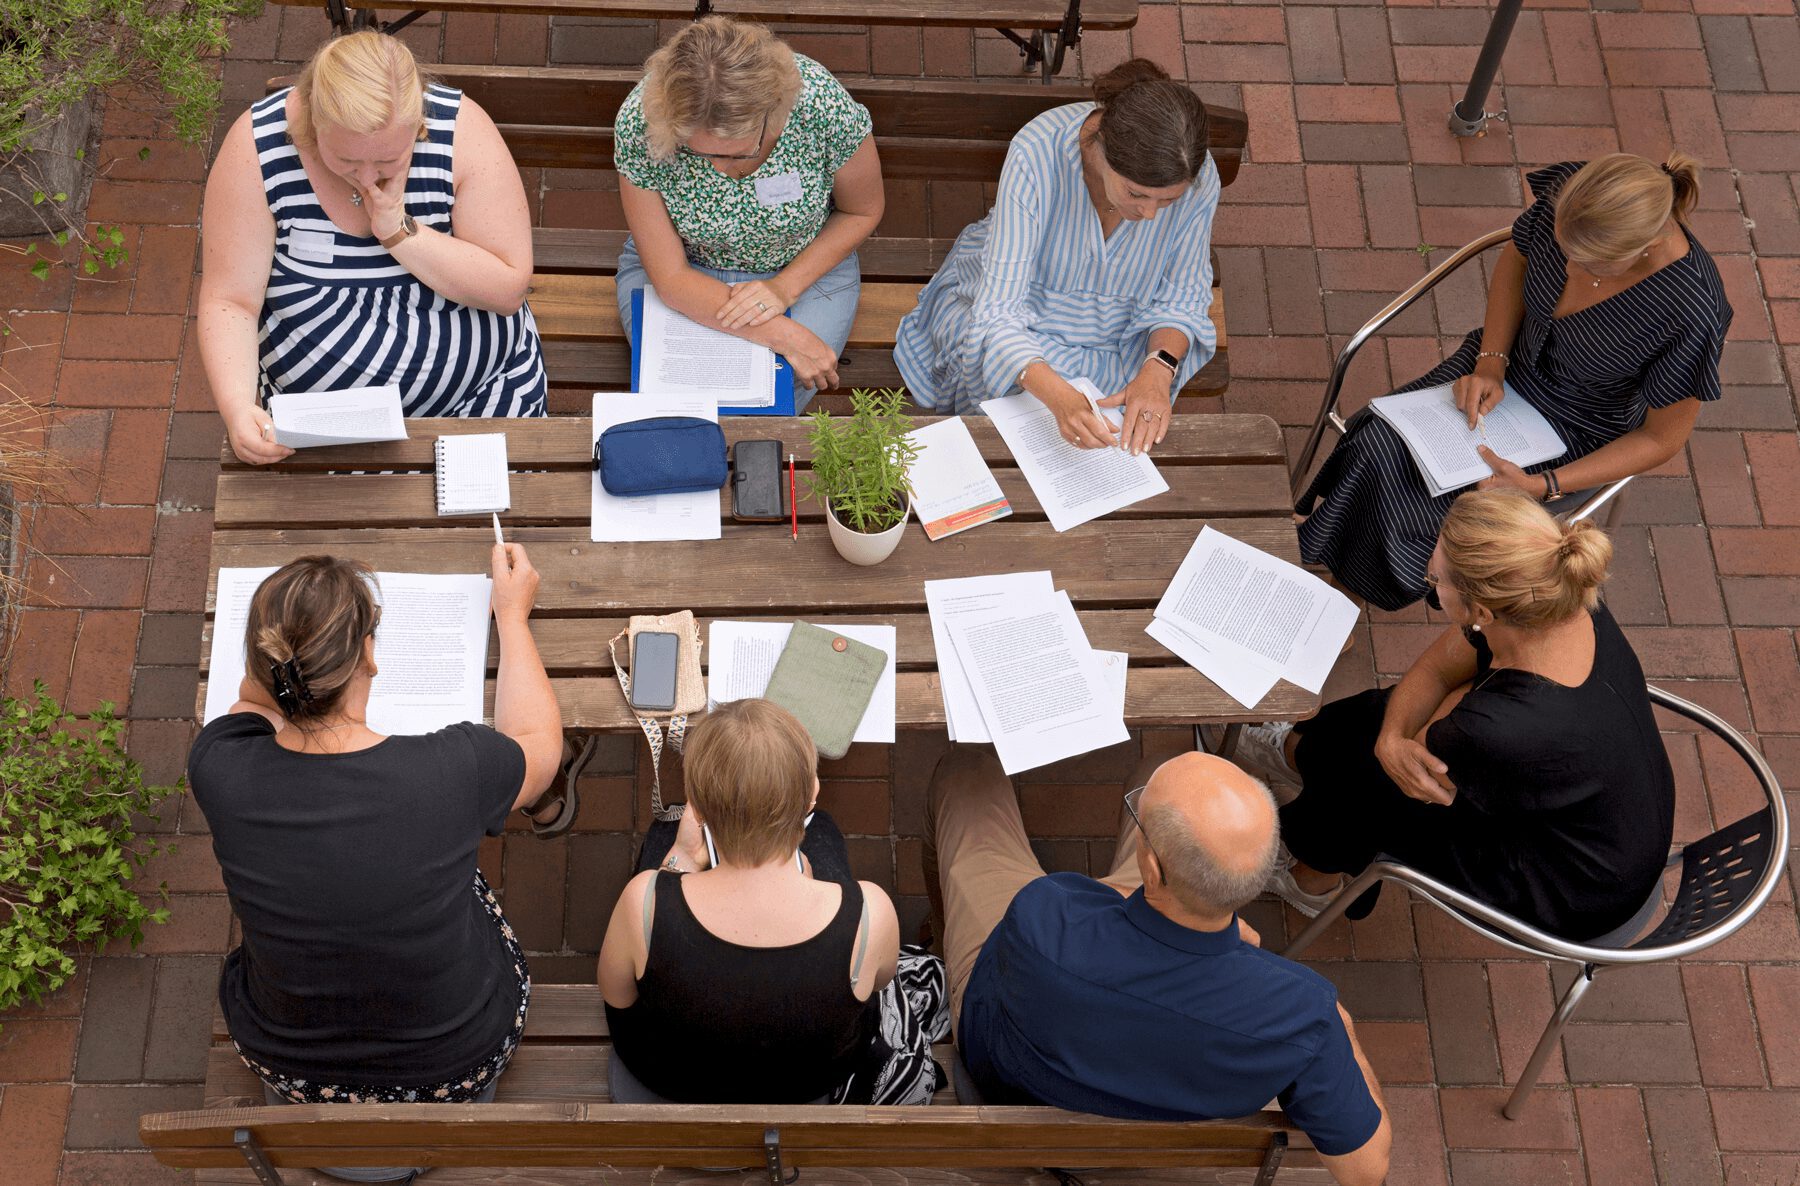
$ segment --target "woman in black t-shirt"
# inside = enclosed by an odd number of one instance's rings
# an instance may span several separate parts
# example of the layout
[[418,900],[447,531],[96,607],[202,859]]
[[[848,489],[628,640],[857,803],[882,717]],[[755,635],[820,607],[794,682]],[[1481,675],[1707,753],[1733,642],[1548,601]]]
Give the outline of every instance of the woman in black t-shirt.
[[1645,902],[1662,874],[1673,831],[1674,785],[1638,660],[1597,593],[1611,559],[1611,542],[1588,522],[1562,526],[1524,494],[1492,489],[1465,493],[1451,506],[1427,569],[1435,603],[1453,623],[1396,685],[1335,702],[1285,736],[1265,725],[1246,731],[1245,764],[1275,779],[1300,783],[1299,796],[1281,810],[1281,828],[1293,863],[1278,869],[1269,887],[1304,913],[1317,914],[1344,873],[1357,874],[1381,851],[1549,932],[1582,942],[1624,926]]
[[422,736],[381,736],[366,723],[380,609],[367,566],[322,555],[295,560],[265,579],[251,601],[246,632],[246,676],[231,712],[209,723],[192,746],[188,768],[244,938],[223,965],[219,1001],[235,1045],[273,1102],[461,1102],[490,1096],[521,1034],[531,988],[523,954],[476,865],[480,838],[501,833],[509,810],[537,801],[555,776],[562,743],[558,708],[527,624],[539,577],[519,545],[495,546],[492,557],[493,607],[501,648],[494,728],[465,722]]

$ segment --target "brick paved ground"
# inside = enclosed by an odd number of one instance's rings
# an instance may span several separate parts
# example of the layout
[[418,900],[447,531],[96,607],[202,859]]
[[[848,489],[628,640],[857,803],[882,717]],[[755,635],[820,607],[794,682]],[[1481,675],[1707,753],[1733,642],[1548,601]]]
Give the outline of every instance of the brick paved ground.
[[[1443,116],[1486,24],[1478,4],[1292,2],[1288,4],[1147,3],[1132,34],[1090,34],[1076,65],[1089,75],[1137,52],[1251,113],[1250,156],[1217,221],[1236,376],[1225,406],[1301,425],[1315,410],[1331,347],[1441,250],[1503,223],[1520,208],[1522,167],[1624,148],[1656,156],[1675,144],[1707,164],[1699,234],[1718,259],[1737,313],[1724,363],[1726,399],[1707,408],[1687,453],[1634,486],[1610,598],[1651,675],[1755,733],[1789,786],[1800,785],[1800,675],[1793,628],[1800,595],[1800,465],[1792,384],[1800,369],[1800,26],[1791,0],[1551,0],[1523,13],[1504,66],[1510,123],[1482,141],[1454,142]],[[1395,1112],[1398,1183],[1793,1183],[1800,1179],[1800,935],[1790,886],[1749,929],[1702,961],[1605,977],[1522,1121],[1502,1122],[1495,1109],[1552,1006],[1553,976],[1388,895],[1375,915],[1314,949],[1357,1017]],[[208,401],[189,317],[204,155],[158,139],[152,122],[115,102],[107,117],[91,219],[124,222],[133,266],[96,281],[35,283],[11,263],[0,269],[0,302],[15,332],[0,360],[7,382],[56,413],[48,440],[73,463],[59,500],[34,512],[35,559],[5,689],[16,694],[37,676],[79,711],[107,698],[129,707],[132,749],[159,779],[175,778],[189,737],[219,427]],[[231,924],[199,813],[175,801],[159,825],[183,840],[152,872],[175,893],[173,918],[136,952],[83,960],[82,975],[44,1006],[8,1017],[0,1037],[0,1163],[13,1186],[178,1182],[134,1149],[138,1113],[197,1103],[211,990]],[[632,745],[609,745],[587,783],[580,832],[554,845],[510,835],[485,855],[542,980],[586,978],[646,800]],[[824,801],[845,825],[860,871],[896,892],[909,921],[921,916],[921,791],[939,743],[912,735],[890,751],[862,748],[828,770]],[[431,16],[405,35],[425,57],[468,62],[636,64],[656,38],[651,24]],[[1043,773],[1023,794],[1047,866],[1082,870],[1105,860],[1121,777],[1143,746],[1180,746],[1180,733],[1159,733]],[[1009,75],[1018,59],[997,37],[947,30],[832,30],[793,34],[792,43],[843,73]],[[1474,277],[1449,285],[1363,353],[1352,382],[1360,398],[1428,369],[1449,337],[1479,322],[1483,288]],[[316,43],[324,24],[315,11],[274,9],[237,29],[226,69],[228,116]],[[1752,793],[1722,747],[1680,730],[1666,736],[1680,783],[1683,837],[1742,814]],[[1371,618],[1331,685],[1340,694],[1402,671],[1436,628],[1418,611]],[[528,172],[545,224],[617,225],[617,193],[576,172]],[[924,233],[933,207],[923,201],[889,212],[893,233]],[[955,219],[979,196],[934,198]],[[1263,907],[1255,920],[1274,936],[1285,920]]]

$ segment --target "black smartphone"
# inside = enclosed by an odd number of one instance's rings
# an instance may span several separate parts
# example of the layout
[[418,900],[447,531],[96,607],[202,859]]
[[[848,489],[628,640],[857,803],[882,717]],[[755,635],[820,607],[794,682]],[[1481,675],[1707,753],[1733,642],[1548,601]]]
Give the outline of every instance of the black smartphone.
[[745,522],[778,522],[787,520],[786,485],[782,442],[774,439],[742,440],[734,446],[732,456],[732,515],[735,520]]
[[679,644],[678,636],[670,632],[646,632],[638,633],[634,641],[631,668],[631,702],[634,707],[651,710],[670,711],[675,706]]

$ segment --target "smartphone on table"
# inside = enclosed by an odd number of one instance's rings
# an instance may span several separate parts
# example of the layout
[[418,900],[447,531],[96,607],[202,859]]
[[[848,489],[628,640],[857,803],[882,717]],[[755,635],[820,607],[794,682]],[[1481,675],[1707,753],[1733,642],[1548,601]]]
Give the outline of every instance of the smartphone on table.
[[675,704],[678,665],[679,639],[675,633],[643,631],[634,638],[631,665],[631,704],[636,708],[659,711],[672,711]]

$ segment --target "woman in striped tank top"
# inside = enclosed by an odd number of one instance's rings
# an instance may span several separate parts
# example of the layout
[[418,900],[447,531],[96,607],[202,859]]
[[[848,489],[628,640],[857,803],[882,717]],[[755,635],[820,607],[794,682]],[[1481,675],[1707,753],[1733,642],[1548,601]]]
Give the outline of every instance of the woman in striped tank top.
[[[1134,58],[1094,81],[1095,101],[1054,108],[1026,124],[1012,139],[990,214],[965,230],[898,330],[894,358],[915,403],[959,415],[977,411],[986,400],[1029,391],[1056,414],[1063,439],[1083,448],[1119,444],[1141,453],[1163,439],[1174,394],[1213,356],[1217,336],[1208,314],[1211,297],[1210,229],[1221,187],[1209,152],[1207,110],[1191,90],[1148,61]],[[1069,380],[1086,377],[1105,394],[1101,407],[1124,407],[1124,428],[1116,432]]]
[[257,465],[280,460],[292,451],[276,443],[264,405],[270,394],[398,384],[407,416],[538,416],[545,412],[546,376],[535,323],[524,300],[533,270],[529,213],[519,173],[489,115],[455,89],[426,83],[403,41],[367,31],[326,42],[304,68],[296,84],[256,102],[228,133],[208,180],[203,223],[204,264],[199,321],[203,364],[237,457]]
[[[1564,162],[1527,175],[1535,201],[1513,224],[1512,238],[1495,263],[1484,321],[1446,361],[1400,391],[1451,384],[1471,427],[1512,391],[1545,416],[1569,448],[1562,456],[1525,470],[1481,447],[1495,474],[1478,485],[1516,488],[1544,501],[1654,469],[1684,448],[1703,403],[1721,398],[1719,362],[1732,314],[1717,267],[1686,224],[1699,196],[1697,163],[1678,152],[1661,165],[1623,152],[1588,163]],[[1327,567],[1345,588],[1385,611],[1401,609],[1426,595],[1427,565],[1453,494],[1431,496],[1398,434],[1366,410],[1356,414],[1299,503],[1302,557]]]

